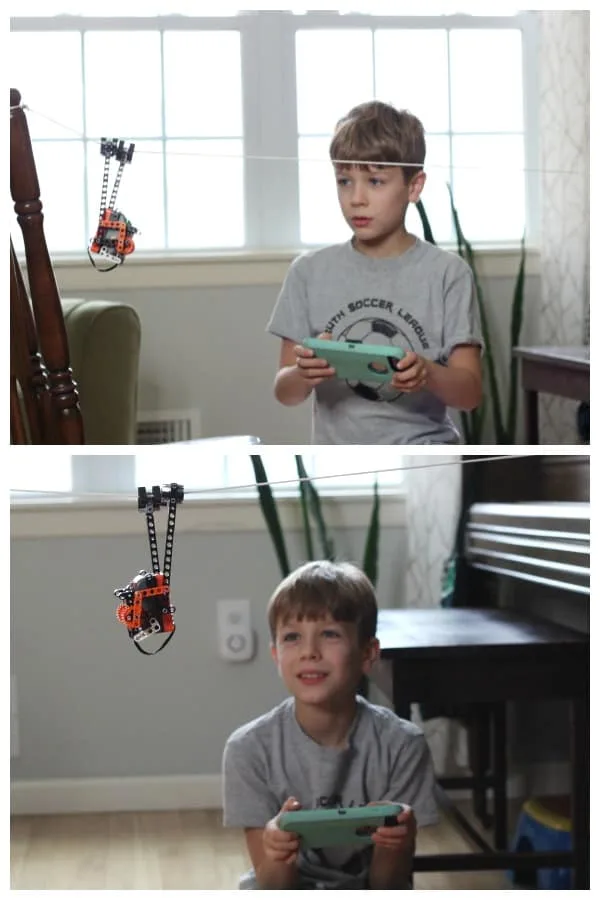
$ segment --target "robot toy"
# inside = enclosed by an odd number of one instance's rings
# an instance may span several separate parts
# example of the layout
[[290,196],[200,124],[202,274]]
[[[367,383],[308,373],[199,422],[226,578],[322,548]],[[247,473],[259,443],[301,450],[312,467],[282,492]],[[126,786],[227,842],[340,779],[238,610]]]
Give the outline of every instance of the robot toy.
[[[164,648],[175,632],[174,614],[175,608],[170,601],[170,580],[177,504],[183,501],[184,490],[182,485],[173,483],[169,486],[153,486],[149,492],[144,488],[138,488],[138,510],[145,513],[152,565],[152,573],[142,569],[125,587],[118,588],[113,592],[120,602],[115,616],[126,628],[137,649],[145,655],[154,655]],[[153,511],[168,504],[168,519],[163,567],[161,572]],[[140,643],[150,636],[163,633],[167,636],[155,651],[144,650]]]
[[[100,152],[105,158],[100,207],[99,223],[94,238],[92,238],[88,252],[91,262],[98,271],[110,271],[123,263],[127,255],[131,254],[135,248],[133,237],[137,230],[122,212],[116,209],[116,198],[125,164],[131,162],[135,145],[131,143],[127,148],[122,140],[101,138]],[[110,199],[107,205],[107,197],[110,161],[114,156],[119,164]],[[99,268],[98,262],[110,264],[105,268]]]

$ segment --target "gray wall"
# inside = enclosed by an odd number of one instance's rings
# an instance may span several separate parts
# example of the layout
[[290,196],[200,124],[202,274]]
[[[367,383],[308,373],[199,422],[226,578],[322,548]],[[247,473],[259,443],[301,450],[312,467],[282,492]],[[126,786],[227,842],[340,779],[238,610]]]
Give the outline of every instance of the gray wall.
[[[11,669],[16,676],[21,754],[12,761],[12,780],[218,774],[224,742],[234,727],[267,710],[285,696],[270,655],[264,617],[265,603],[280,577],[268,537],[261,532],[180,534],[176,539],[172,585],[178,630],[170,644],[155,657],[147,658],[138,653],[115,617],[114,589],[127,583],[150,559],[141,521],[140,536],[14,539],[11,545],[12,648]],[[229,664],[217,657],[216,600],[242,597],[251,599],[253,624],[258,636],[258,654],[247,664]],[[401,605],[407,545],[405,528],[383,528],[381,551],[380,605]],[[365,529],[352,529],[336,533],[336,545],[348,558],[361,559]],[[300,544],[290,550],[297,563],[302,560]]]
[[[264,331],[279,290],[279,284],[263,286],[108,290],[111,276],[106,274],[97,291],[63,291],[64,296],[104,297],[128,303],[137,310],[142,322],[142,339],[139,408],[144,410],[193,408],[200,410],[203,437],[236,434],[256,434],[265,444],[304,444],[310,442],[310,404],[306,403],[296,408],[283,408],[273,398],[272,383],[278,360],[279,341]],[[498,344],[496,354],[508,368],[510,307],[515,278],[510,277],[483,278],[486,305],[489,311],[490,326]],[[539,276],[533,275],[527,282],[527,310],[522,343],[527,343],[535,321],[539,298]]]

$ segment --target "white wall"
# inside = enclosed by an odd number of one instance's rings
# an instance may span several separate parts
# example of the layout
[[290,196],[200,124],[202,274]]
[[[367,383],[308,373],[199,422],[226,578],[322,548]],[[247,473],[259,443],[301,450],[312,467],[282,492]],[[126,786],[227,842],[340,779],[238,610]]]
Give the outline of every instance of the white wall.
[[[101,803],[131,802],[131,779],[182,779],[207,778],[217,785],[224,742],[234,728],[278,703],[285,695],[270,657],[265,605],[281,575],[256,501],[186,501],[178,511],[172,583],[177,629],[172,642],[154,658],[142,658],[115,617],[114,589],[123,585],[150,562],[144,523],[131,504],[115,503],[82,496],[81,502],[14,507],[11,513],[11,671],[15,679],[19,754],[12,760],[11,775],[19,811],[50,810],[66,800],[79,809],[84,782],[97,784],[88,808],[108,808]],[[430,462],[436,467],[405,471],[403,490],[381,495],[381,537],[377,593],[380,607],[437,605],[442,564],[449,548],[461,485],[460,457],[437,456],[404,458],[405,468]],[[236,665],[220,660],[217,650],[217,600],[248,597],[258,649],[253,661]],[[340,557],[361,562],[372,497],[324,498],[324,510]],[[292,566],[304,560],[296,500],[279,501]],[[211,805],[206,795],[174,799],[171,782],[166,792],[166,805]],[[122,778],[116,796],[106,800],[107,783]],[[445,526],[429,532],[429,522],[440,512]],[[165,523],[156,517],[162,558]],[[136,795],[143,808],[152,799]],[[370,463],[377,468],[376,452],[370,452]],[[427,555],[421,552],[423,540],[429,545]],[[374,702],[384,700],[374,691]]]
[[[536,330],[536,342],[544,345],[565,346],[589,344],[590,298],[590,10],[539,11],[540,25],[539,70],[540,76],[539,109],[540,159],[542,174],[542,258],[541,311]],[[575,418],[578,402],[554,397],[542,399],[540,421],[542,438],[546,443],[576,441]]]
[[[197,262],[181,269],[172,264],[152,265],[130,261],[121,271],[102,275],[87,269],[57,266],[57,279],[64,297],[108,298],[129,304],[137,310],[142,322],[141,378],[139,406],[143,411],[190,408],[200,411],[203,437],[236,434],[253,434],[267,444],[304,444],[310,441],[310,402],[295,408],[282,407],[273,397],[272,384],[278,361],[279,341],[264,331],[288,264],[264,267],[256,274],[254,265],[239,266],[224,260],[216,276],[208,263]],[[482,254],[481,265],[485,298],[498,359],[497,367],[508,371],[510,306],[519,261],[512,253],[499,259]],[[532,252],[528,269],[526,318],[521,342],[529,341],[539,304],[539,282],[536,255]],[[251,283],[244,287],[245,275]]]
[[[15,512],[11,514],[11,671],[15,674],[19,727],[20,756],[12,760],[12,780],[21,783],[41,780],[218,775],[224,741],[235,727],[267,710],[285,696],[269,653],[264,607],[281,576],[256,503],[251,502],[239,516],[240,523],[218,533],[209,521],[193,526],[200,515],[197,505],[184,503],[178,515],[172,581],[177,630],[170,644],[154,658],[142,658],[115,617],[117,602],[112,590],[125,584],[150,562],[143,520],[130,507],[111,510],[95,523],[93,510],[68,525],[68,513],[40,515]],[[404,600],[407,545],[402,499],[383,502],[379,590],[380,605],[401,605]],[[217,600],[248,597],[258,642],[256,658],[238,665],[220,660],[217,650]],[[354,524],[333,529],[340,555],[361,561],[371,501],[349,503],[346,514]],[[295,565],[304,559],[298,533],[292,538],[291,551]],[[327,513],[329,522],[343,522],[343,511],[336,517]],[[229,507],[230,522],[236,522],[235,507]],[[161,523],[157,520],[162,555]]]

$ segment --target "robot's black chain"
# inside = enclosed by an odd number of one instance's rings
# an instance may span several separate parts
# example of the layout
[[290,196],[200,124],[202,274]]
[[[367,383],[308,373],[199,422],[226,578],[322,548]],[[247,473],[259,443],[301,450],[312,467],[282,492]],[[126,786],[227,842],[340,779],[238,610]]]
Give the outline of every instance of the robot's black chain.
[[102,187],[101,193],[100,210],[99,219],[102,220],[106,206],[106,201],[108,185],[109,171],[109,166],[110,158],[105,155],[104,165]]
[[174,542],[174,536],[176,515],[177,499],[173,492],[172,493],[169,501],[167,531],[166,534],[163,573],[165,578],[165,582],[169,585]]
[[151,507],[146,509],[146,519],[152,565],[152,571],[155,575],[160,572],[160,566],[155,523],[153,510]]
[[[165,578],[165,583],[169,585],[174,544],[174,537],[176,518],[176,511],[178,499],[174,491],[169,498],[168,517],[165,545],[164,562],[162,572]],[[150,502],[146,508],[146,520],[153,574],[157,574],[161,571],[160,566],[154,512]]]
[[116,200],[117,194],[121,179],[125,163],[124,161],[121,161],[116,175],[110,200],[110,209],[115,210]]
[[[100,219],[102,219],[104,213],[107,208],[115,210],[116,199],[124,167],[126,163],[131,162],[135,145],[131,144],[126,148],[124,141],[120,141],[116,138],[109,140],[102,138],[100,150],[105,159],[101,197]],[[113,186],[110,200],[109,207],[106,206],[110,160],[114,156],[118,159],[119,165],[115,180]]]

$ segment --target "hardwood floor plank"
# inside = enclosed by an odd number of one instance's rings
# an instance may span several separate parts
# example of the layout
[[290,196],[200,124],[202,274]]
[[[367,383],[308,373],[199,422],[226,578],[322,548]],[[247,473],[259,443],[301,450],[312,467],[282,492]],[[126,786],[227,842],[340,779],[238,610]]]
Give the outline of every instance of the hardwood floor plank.
[[[108,813],[79,815],[20,816],[11,818],[11,889],[18,890],[236,890],[239,877],[249,866],[242,830],[222,829],[220,811],[183,810],[177,811]],[[415,888],[423,890],[490,890],[509,889],[511,885],[502,872],[466,873],[420,873],[415,876]],[[438,824],[419,833],[418,853],[471,852],[469,844],[446,817]]]

